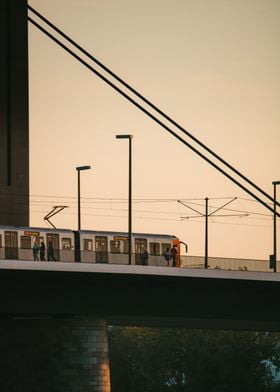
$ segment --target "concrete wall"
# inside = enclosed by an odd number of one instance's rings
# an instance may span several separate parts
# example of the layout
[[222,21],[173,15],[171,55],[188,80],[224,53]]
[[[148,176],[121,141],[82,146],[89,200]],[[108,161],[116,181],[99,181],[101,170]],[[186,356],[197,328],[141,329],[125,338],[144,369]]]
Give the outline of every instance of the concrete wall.
[[28,42],[27,19],[27,0],[1,0],[0,3],[0,225],[29,225],[29,143],[28,120]]
[[20,392],[24,391],[35,392],[110,392],[109,356],[108,351],[107,326],[105,321],[92,318],[79,317],[81,318],[65,319],[44,318],[38,319],[20,319],[2,320],[0,324],[0,392]]

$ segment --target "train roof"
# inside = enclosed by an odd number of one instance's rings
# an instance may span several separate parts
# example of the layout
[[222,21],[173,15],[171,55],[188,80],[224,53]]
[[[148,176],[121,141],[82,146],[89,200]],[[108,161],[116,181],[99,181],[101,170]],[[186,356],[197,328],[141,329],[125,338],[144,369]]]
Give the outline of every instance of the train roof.
[[0,225],[0,230],[5,230],[10,231],[14,230],[31,231],[29,232],[35,231],[48,232],[46,231],[63,232],[71,232],[74,230],[62,228],[50,228],[44,227],[46,228],[40,227],[20,226],[16,226]]
[[[126,237],[128,236],[128,232],[111,231],[97,230],[80,230],[80,234],[85,233],[90,234],[88,233],[95,234],[100,234],[100,235],[104,234],[112,236],[121,236]],[[132,232],[132,236],[152,237],[156,238],[160,237],[165,238],[172,238],[177,239],[178,237],[174,235],[167,234],[163,234],[157,233],[158,234],[152,233],[146,233]]]
[[[40,227],[16,226],[0,225],[0,230],[10,230],[8,231],[15,230],[30,231],[30,232],[34,231],[47,232],[51,231],[56,232],[63,232],[67,233],[72,232],[77,230],[75,230],[62,228],[50,228],[44,227],[46,228]],[[87,234],[94,234],[114,236],[118,236],[127,237],[129,232],[117,231],[95,230],[91,230],[85,229],[87,230],[82,230],[78,231],[82,234],[82,233]],[[151,233],[146,233],[132,232],[132,236],[140,236],[145,237],[158,238],[159,237],[168,239],[172,238],[174,239],[178,239],[178,237],[174,235],[169,234]]]

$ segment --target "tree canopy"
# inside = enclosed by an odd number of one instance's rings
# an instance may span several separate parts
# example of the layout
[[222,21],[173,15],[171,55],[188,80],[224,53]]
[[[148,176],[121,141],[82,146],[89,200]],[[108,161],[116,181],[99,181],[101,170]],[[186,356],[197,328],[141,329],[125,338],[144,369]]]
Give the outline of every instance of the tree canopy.
[[280,335],[263,332],[228,331],[142,328],[132,327],[111,327],[109,331],[111,376],[112,392],[202,392],[237,392],[251,392],[280,391],[279,385],[274,383],[269,362],[279,368],[280,351],[279,346]]

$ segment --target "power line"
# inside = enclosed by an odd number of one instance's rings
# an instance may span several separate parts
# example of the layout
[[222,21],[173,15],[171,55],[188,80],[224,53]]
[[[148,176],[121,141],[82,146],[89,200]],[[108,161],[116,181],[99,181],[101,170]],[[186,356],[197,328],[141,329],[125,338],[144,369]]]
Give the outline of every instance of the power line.
[[[209,223],[212,225],[216,224],[223,225],[238,226],[251,227],[261,227],[270,229],[271,227],[270,225],[252,224],[245,223],[225,222],[223,222],[213,221]],[[176,223],[182,222],[181,220],[174,218],[168,218],[150,217],[138,216],[135,218],[145,220],[161,221],[178,222]],[[93,217],[115,218],[122,219],[126,219],[128,215],[123,215],[101,214],[87,214],[83,214],[88,217],[92,216]],[[192,220],[188,220],[188,224],[204,224],[204,220],[198,220],[203,217],[196,217],[198,218],[196,221]],[[46,213],[47,211],[40,210],[37,211],[33,211],[33,213],[42,214]],[[75,213],[67,212],[66,211],[65,215],[72,216],[76,215]],[[248,217],[246,217],[246,219],[251,219]],[[278,225],[280,226],[280,222]]]
[[[152,201],[150,202],[156,201],[165,202],[172,201],[176,201],[177,203],[178,198],[179,197],[175,198],[133,198],[134,201],[140,201],[147,202]],[[63,195],[65,196],[49,195],[38,195],[36,194],[32,195],[31,193],[30,197],[33,197],[44,198],[44,197],[64,199],[66,198],[73,199],[77,199],[77,197],[75,196],[69,196]],[[114,200],[127,201],[127,198],[120,198],[114,197],[116,198],[108,197],[83,197],[83,199],[98,200],[109,200],[107,201]],[[204,198],[197,198],[191,197],[193,198],[179,198],[180,200],[185,201],[191,201],[195,200],[197,201],[201,200],[201,201],[206,199]],[[211,197],[211,200],[222,200],[231,199],[234,197],[230,196],[232,197]],[[23,195],[26,196],[28,195]]]
[[[105,209],[107,208],[102,208],[87,206],[93,204],[95,205],[98,204],[104,205],[109,204],[127,204],[127,199],[121,199],[124,201],[120,201],[120,199],[115,199],[111,198],[108,202],[108,198],[85,198],[85,201],[83,197],[81,200],[84,206],[84,209]],[[247,214],[260,216],[267,217],[271,217],[271,215],[249,210],[245,209],[240,210],[240,209],[227,208],[223,208],[224,210],[241,214]],[[30,200],[30,205],[43,206],[48,206],[51,204],[55,204],[53,200],[46,201],[42,200]],[[177,203],[179,199],[152,199],[152,203],[152,204],[166,202],[171,203],[169,202]],[[151,199],[133,199],[133,204],[143,204],[150,203]],[[188,204],[203,207],[204,204],[192,202],[187,200],[195,200],[190,198],[191,199],[180,199],[181,201],[188,202]],[[143,211],[143,210],[139,212],[165,213],[170,214],[170,213],[181,214],[177,212],[155,211]],[[72,197],[73,201],[67,201],[68,204],[75,204],[77,198]],[[216,200],[229,199],[227,198],[220,198],[212,199],[212,198],[208,200]],[[209,208],[215,209],[218,207],[209,205]],[[112,210],[117,210],[119,209],[113,208],[109,208]],[[64,200],[68,197],[60,197]],[[199,200],[206,200],[204,199],[196,199]],[[41,196],[44,197],[49,197],[47,196]],[[35,196],[38,197],[38,195]]]
[[[65,203],[74,205],[76,203],[77,197],[67,196],[45,195],[40,195],[36,194],[34,195],[30,195],[30,206],[33,205],[49,206],[57,203],[53,199],[62,199]],[[81,200],[83,204],[85,209],[92,209],[86,205],[90,204],[98,204],[102,205],[107,204],[127,204],[127,198],[89,197],[82,197]],[[133,199],[133,204],[151,204],[168,203],[177,202],[178,198],[163,199],[157,198],[137,198]],[[244,208],[239,209],[223,208],[228,211],[239,213],[246,213],[252,215],[267,217],[271,217],[271,215],[249,210]],[[206,200],[204,198],[181,198],[180,200],[184,202],[188,202],[188,204],[202,207],[205,205],[194,201]],[[232,199],[232,197],[220,197],[218,198],[212,198],[208,200],[221,200]],[[241,199],[242,200],[255,202],[255,200],[237,197],[239,198],[237,200]],[[216,206],[211,206],[210,204],[209,208],[216,208]],[[41,200],[31,199],[36,197]],[[41,199],[52,198],[49,200],[43,200]],[[22,201],[17,204],[25,204]],[[26,204],[28,204],[27,200]]]
[[[90,217],[89,216],[99,217],[118,218],[123,219],[127,217],[127,210],[111,209],[101,209],[97,208],[98,211],[123,212],[126,214],[124,215],[103,214],[84,212],[84,216]],[[145,216],[137,215],[136,218],[139,219],[143,219],[157,221],[165,221],[182,222],[182,219],[175,218],[169,218],[163,217],[161,218],[157,216]],[[153,214],[174,215],[178,215],[181,213],[173,212],[166,212],[168,213],[157,211],[151,211],[133,210],[137,214],[142,214],[140,213],[149,214],[147,213]],[[223,222],[220,224],[237,225],[241,226],[260,227],[271,227],[266,225],[239,223],[227,222]],[[204,217],[202,216],[195,215],[188,218],[196,218],[197,220],[196,222],[202,223],[204,221],[199,221]],[[33,213],[37,213],[44,214],[50,210],[33,210]],[[241,218],[246,216],[246,220],[261,219],[259,218],[253,218],[246,215],[239,215],[240,219]],[[77,213],[71,212],[66,212],[63,214],[73,216]],[[226,214],[218,217],[228,218],[230,216]],[[195,221],[191,219],[187,219],[189,223],[195,223]],[[214,220],[215,216],[214,215],[212,223],[219,223]],[[89,208],[84,207],[84,210],[87,210]],[[233,216],[236,218],[236,215]],[[90,208],[93,209],[95,208]],[[234,215],[229,215],[232,216]]]
[[[181,198],[175,197],[177,198],[133,198],[133,203],[160,203],[177,202],[179,198],[179,200],[189,202],[189,204],[194,204],[202,206],[202,204],[195,203],[192,201],[205,201],[205,198],[199,197],[201,198],[185,198],[179,197]],[[61,199],[65,200],[72,199],[73,204],[77,200],[77,196],[69,196],[65,195],[61,196],[53,195],[45,195],[31,194],[29,195],[25,194],[23,195],[15,193],[14,196],[24,197],[27,199],[28,197],[33,198],[44,198]],[[104,203],[104,201],[109,202],[107,203],[114,202],[127,203],[127,198],[107,197],[87,197],[83,196],[80,198],[86,201],[91,200],[95,203]],[[211,200],[222,200],[231,199],[234,197],[230,196],[228,197],[214,197],[208,198]],[[256,200],[242,197],[238,196],[238,200],[243,200],[248,202],[259,203]],[[0,194],[0,198],[4,196],[3,194]],[[34,200],[32,202],[38,202],[40,201]]]

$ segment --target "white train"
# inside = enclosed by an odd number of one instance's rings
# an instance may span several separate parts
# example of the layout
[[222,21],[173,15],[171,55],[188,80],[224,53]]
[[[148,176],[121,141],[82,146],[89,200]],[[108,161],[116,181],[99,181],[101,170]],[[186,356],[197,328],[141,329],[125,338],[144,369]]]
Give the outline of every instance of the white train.
[[[128,236],[127,232],[98,231],[88,230],[74,231],[66,229],[52,229],[32,227],[22,227],[0,226],[0,259],[34,260],[33,247],[34,243],[40,244],[44,243],[46,247],[46,254],[45,258],[47,261],[47,249],[49,244],[52,243],[54,250],[54,255],[55,261],[66,262],[102,263],[119,264],[128,264]],[[176,265],[180,267],[180,247],[183,243],[187,249],[186,244],[180,241],[176,236],[172,235],[137,233],[132,233],[132,257],[131,264],[142,264],[141,255],[146,248],[149,254],[148,265],[157,266],[166,266],[167,262],[164,256],[165,251],[175,246],[177,250]]]

